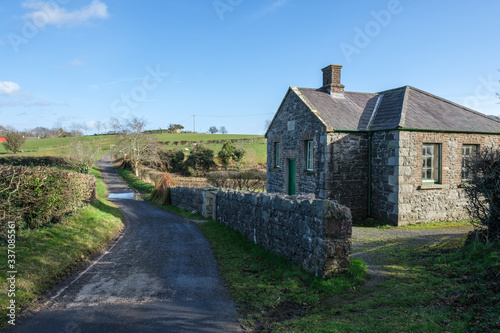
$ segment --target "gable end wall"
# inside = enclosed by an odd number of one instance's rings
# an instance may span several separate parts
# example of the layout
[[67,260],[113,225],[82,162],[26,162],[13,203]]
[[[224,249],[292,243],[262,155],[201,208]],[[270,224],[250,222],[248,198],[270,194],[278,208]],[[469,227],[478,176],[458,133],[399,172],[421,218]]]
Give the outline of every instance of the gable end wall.
[[[277,113],[273,122],[267,134],[267,193],[288,193],[288,160],[293,158],[296,162],[296,194],[305,194],[314,193],[317,198],[326,198],[326,131],[325,127],[314,114],[293,91],[290,91]],[[306,172],[305,157],[305,140],[314,140],[314,172]],[[276,142],[280,142],[281,148],[279,164],[281,168],[275,168],[274,146]],[[293,123],[294,130],[289,130],[289,122]]]

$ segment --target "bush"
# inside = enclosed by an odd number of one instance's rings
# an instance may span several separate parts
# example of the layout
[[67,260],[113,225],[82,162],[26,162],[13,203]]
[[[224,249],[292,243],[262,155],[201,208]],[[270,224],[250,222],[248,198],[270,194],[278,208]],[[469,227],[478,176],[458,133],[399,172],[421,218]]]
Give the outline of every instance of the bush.
[[260,171],[256,170],[250,170],[241,172],[237,171],[219,171],[211,172],[207,173],[206,177],[210,185],[222,188],[236,188],[242,190],[265,190],[267,177],[265,172]]
[[15,131],[10,131],[6,133],[6,140],[8,141],[3,143],[6,149],[11,151],[15,154],[19,152],[21,152],[22,146],[24,145],[25,141],[24,135],[22,133]]
[[15,166],[69,166],[67,160],[61,157],[51,156],[0,156],[0,164]]
[[73,212],[85,203],[94,201],[96,194],[96,182],[93,176],[74,173],[46,167],[24,167],[4,166],[0,165],[0,223],[1,227],[0,234],[0,240],[5,241],[5,230],[7,221],[15,221],[18,226],[32,228],[41,227],[53,223],[61,222],[66,215]]
[[201,144],[197,144],[193,149],[188,157],[184,163],[184,169],[183,171],[185,175],[205,175],[209,171],[216,166],[214,159],[214,151],[211,149]]
[[159,156],[161,163],[166,170],[170,172],[182,172],[184,167],[184,163],[185,155],[182,150],[159,150]]
[[475,229],[475,235],[473,237],[482,241],[494,243],[500,243],[500,150],[485,149],[478,152],[465,163],[465,167],[469,176],[465,188],[465,192],[469,200],[468,210],[473,218],[472,223]]
[[226,141],[223,146],[221,150],[219,151],[218,156],[219,160],[223,167],[227,170],[228,167],[232,160],[237,163],[239,163],[242,159],[245,154],[245,150],[243,149],[237,149],[232,142],[233,141]]

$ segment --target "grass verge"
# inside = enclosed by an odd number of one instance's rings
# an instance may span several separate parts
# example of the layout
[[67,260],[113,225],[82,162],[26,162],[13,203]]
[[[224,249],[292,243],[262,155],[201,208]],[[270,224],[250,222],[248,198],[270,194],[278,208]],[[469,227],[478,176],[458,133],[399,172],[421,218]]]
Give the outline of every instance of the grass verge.
[[297,318],[306,318],[320,313],[325,308],[321,301],[327,297],[331,297],[356,290],[364,282],[366,274],[366,265],[362,260],[353,259],[351,268],[346,274],[324,281],[306,272],[285,258],[277,256],[254,244],[245,238],[239,233],[230,229],[215,221],[198,224],[212,245],[213,251],[218,261],[221,272],[227,281],[229,290],[239,305],[243,316],[242,323],[245,328],[251,330],[272,330],[282,323]]
[[[107,246],[118,234],[123,226],[122,222],[123,216],[116,206],[106,200],[107,192],[99,170],[95,167],[91,172],[96,176],[97,182],[98,201],[94,204],[85,206],[62,223],[43,228],[30,230],[18,230],[16,236],[15,258],[16,278],[16,293],[15,297],[17,314],[28,307],[48,290],[77,269],[81,267],[97,253],[103,251]],[[2,275],[0,281],[2,288],[0,295],[1,317],[6,319],[8,299],[6,276]],[[7,266],[7,256],[3,254],[0,260],[0,267],[4,272],[8,271]],[[3,319],[0,326],[4,328],[8,325]]]

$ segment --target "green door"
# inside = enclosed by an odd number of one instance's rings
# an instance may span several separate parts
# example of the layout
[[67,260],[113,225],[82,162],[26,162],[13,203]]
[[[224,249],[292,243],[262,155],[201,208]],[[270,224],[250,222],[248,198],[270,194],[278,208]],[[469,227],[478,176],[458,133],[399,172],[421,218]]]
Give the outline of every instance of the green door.
[[295,195],[296,193],[296,161],[293,159],[289,159],[288,162],[288,195]]

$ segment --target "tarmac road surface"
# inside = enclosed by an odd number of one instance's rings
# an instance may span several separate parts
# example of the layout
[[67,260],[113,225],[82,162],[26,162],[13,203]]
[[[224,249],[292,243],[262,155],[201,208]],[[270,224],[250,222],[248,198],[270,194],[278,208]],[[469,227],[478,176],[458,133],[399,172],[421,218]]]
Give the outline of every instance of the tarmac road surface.
[[[120,199],[112,199],[126,216],[124,234],[103,256],[60,286],[33,315],[18,322],[8,331],[17,332],[54,332],[68,333],[107,332],[241,332],[235,305],[225,289],[207,240],[194,223],[159,209],[143,201]],[[108,154],[98,164],[102,170],[104,179],[111,193],[126,193],[131,191],[120,179],[111,165]]]

